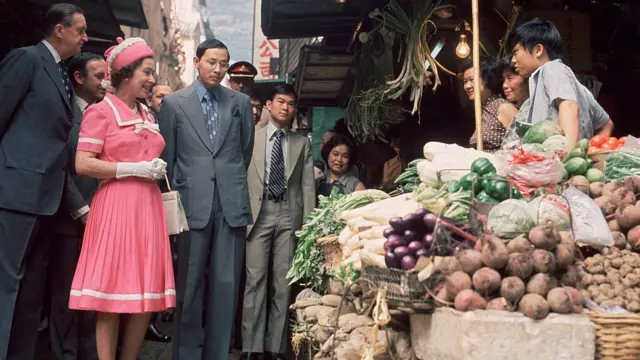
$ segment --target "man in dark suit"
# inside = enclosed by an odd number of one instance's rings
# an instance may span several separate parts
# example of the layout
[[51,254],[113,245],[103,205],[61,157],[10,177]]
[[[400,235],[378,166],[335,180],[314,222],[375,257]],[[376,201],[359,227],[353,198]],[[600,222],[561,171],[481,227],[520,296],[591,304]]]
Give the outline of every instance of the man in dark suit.
[[[173,358],[177,360],[227,360],[242,267],[246,236],[246,228],[252,221],[247,182],[247,169],[252,157],[254,130],[251,104],[248,96],[219,85],[229,66],[229,54],[225,45],[217,40],[207,40],[197,47],[194,63],[199,75],[193,84],[164,98],[160,113],[159,126],[167,146],[162,157],[167,163],[167,173],[174,189],[180,192],[190,230],[179,238],[179,257]],[[203,310],[207,312],[203,334]],[[205,302],[206,284],[210,290]]]
[[[92,312],[76,311],[70,310],[68,305],[71,286],[81,247],[84,231],[84,221],[90,209],[88,205],[71,214],[62,206],[56,214],[53,223],[53,244],[50,251],[49,289],[50,298],[49,330],[52,354],[56,360],[86,360],[97,359],[95,336],[95,317]],[[81,122],[82,114],[87,107],[102,100],[106,91],[102,83],[105,77],[106,63],[101,55],[90,53],[79,53],[68,62],[68,74],[74,88],[76,105],[74,110],[80,113],[74,119],[67,145],[68,159],[67,166],[70,173],[75,174],[75,157]],[[74,175],[71,183],[83,197],[89,205],[98,185],[98,180],[90,177]]]
[[9,53],[0,65],[0,175],[0,295],[0,359],[33,359],[46,281],[46,268],[51,237],[46,228],[56,212],[63,207],[70,215],[87,205],[68,175],[66,143],[75,117],[79,116],[73,90],[66,67],[62,61],[78,53],[87,39],[85,19],[81,8],[70,4],[55,4],[49,8],[44,18],[45,39],[37,45],[16,49]]

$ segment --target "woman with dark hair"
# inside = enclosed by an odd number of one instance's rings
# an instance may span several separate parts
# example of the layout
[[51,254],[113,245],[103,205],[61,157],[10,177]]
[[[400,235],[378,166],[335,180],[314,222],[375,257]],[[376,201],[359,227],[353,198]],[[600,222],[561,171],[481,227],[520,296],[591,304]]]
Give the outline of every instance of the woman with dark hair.
[[70,292],[69,309],[97,311],[96,338],[98,357],[102,360],[115,360],[121,314],[128,314],[119,360],[136,360],[146,332],[151,314],[175,307],[176,297],[171,255],[162,197],[157,180],[164,179],[167,164],[159,158],[165,146],[156,121],[147,108],[136,100],[147,96],[150,86],[155,83],[153,52],[141,38],[130,38],[107,50],[107,75],[115,91],[113,95],[108,92],[102,102],[92,105],[85,111],[81,125],[76,158],[76,170],[78,174],[102,180],[92,202],[85,230],[81,252]]
[[502,148],[506,150],[514,149],[520,145],[520,138],[516,133],[517,123],[528,123],[529,111],[530,104],[529,93],[528,79],[519,75],[511,61],[510,57],[501,60],[500,66],[502,75],[502,88],[506,100],[513,104],[518,108],[518,112],[509,127],[503,140]]
[[350,139],[341,134],[337,134],[330,138],[326,143],[321,150],[321,155],[328,167],[328,171],[325,175],[317,180],[317,195],[329,196],[335,186],[338,188],[340,193],[344,194],[348,194],[356,191],[365,190],[365,186],[358,178],[347,173],[357,161],[355,147]]
[[[517,108],[501,97],[502,91],[502,79],[501,68],[496,60],[486,57],[481,57],[480,66],[480,95],[482,103],[482,134],[484,149],[487,152],[493,152],[501,148],[502,142],[507,129],[518,112]],[[474,101],[474,74],[472,61],[469,60],[460,67],[459,73],[462,80],[465,92],[470,100]],[[474,133],[470,140],[470,145],[476,148],[476,133]]]

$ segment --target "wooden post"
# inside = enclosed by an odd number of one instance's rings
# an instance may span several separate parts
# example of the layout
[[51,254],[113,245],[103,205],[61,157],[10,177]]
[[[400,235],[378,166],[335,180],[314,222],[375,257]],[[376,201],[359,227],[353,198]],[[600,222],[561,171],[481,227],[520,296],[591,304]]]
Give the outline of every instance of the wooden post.
[[477,151],[483,151],[482,120],[482,108],[481,110],[482,103],[480,89],[480,83],[481,79],[480,74],[480,54],[479,37],[478,8],[478,0],[472,0],[472,55],[474,79],[474,103],[477,145]]

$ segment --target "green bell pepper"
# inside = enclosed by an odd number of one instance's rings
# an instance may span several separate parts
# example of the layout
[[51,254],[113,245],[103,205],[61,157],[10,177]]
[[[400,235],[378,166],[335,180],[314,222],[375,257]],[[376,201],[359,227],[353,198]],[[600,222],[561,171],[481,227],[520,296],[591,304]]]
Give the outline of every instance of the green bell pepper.
[[473,185],[474,180],[475,182],[479,175],[474,172],[470,172],[464,176],[459,180],[459,184],[462,189],[465,190],[471,190]]
[[[509,183],[506,179],[496,179],[489,182],[487,186],[484,190],[488,195],[495,199],[499,201],[503,201],[509,198],[511,194]],[[500,175],[496,177],[501,178]]]
[[512,188],[511,194],[513,199],[522,199],[522,196],[520,190],[514,186]]
[[496,169],[494,165],[486,158],[477,158],[471,165],[471,171],[481,176],[491,172],[496,172]]
[[454,180],[450,180],[452,181],[449,181],[444,184],[448,193],[454,193],[458,192],[461,188],[459,181]]
[[497,175],[495,172],[490,172],[488,173],[483,175],[481,181],[482,190],[487,188],[489,182],[494,179]]
[[490,196],[484,191],[480,191],[475,197],[476,200],[481,202],[490,203],[499,203],[499,201],[495,199]]

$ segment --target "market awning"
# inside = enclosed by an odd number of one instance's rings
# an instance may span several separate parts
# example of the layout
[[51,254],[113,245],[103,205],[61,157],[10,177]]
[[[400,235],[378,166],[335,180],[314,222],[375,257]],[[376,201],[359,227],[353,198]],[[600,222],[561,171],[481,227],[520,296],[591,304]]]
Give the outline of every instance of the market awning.
[[351,72],[350,71],[353,61],[353,55],[344,53],[337,54],[328,52],[327,50],[317,46],[304,46],[301,50],[295,85],[299,100],[299,106],[338,106],[344,91],[344,84],[349,80]]
[[147,29],[149,28],[147,20],[140,0],[109,0],[113,13],[119,25],[123,25],[143,29]]

